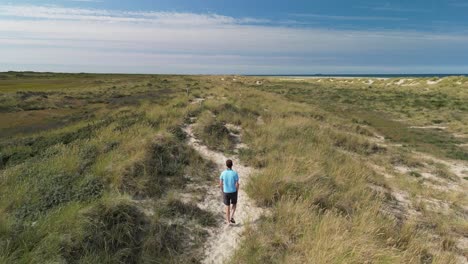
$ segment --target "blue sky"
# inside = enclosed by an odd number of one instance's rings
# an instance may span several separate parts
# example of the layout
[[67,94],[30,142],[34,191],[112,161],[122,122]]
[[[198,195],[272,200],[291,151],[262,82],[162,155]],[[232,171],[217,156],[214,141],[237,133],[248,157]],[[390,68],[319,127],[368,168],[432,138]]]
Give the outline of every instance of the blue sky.
[[6,1],[0,0],[0,71],[21,70],[75,72],[115,72],[136,73],[269,74],[360,73],[468,73],[468,0],[424,1],[419,0],[399,1],[360,0],[356,1],[331,0],[325,1],[263,1],[182,0],[160,1],[138,0],[129,1],[91,0]]

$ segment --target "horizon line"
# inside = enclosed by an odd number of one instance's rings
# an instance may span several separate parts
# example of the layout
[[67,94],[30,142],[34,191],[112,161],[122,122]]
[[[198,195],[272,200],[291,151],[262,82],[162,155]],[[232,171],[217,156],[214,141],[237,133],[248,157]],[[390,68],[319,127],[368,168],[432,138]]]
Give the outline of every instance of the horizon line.
[[360,76],[364,77],[369,76],[435,76],[433,77],[440,76],[446,77],[455,76],[459,76],[468,77],[468,73],[307,73],[303,74],[293,73],[279,73],[265,74],[243,73],[136,73],[114,72],[76,72],[54,71],[32,71],[28,70],[20,71],[10,70],[8,71],[1,71],[0,74],[11,73],[31,73],[44,74],[48,73],[59,74],[97,74],[119,75],[119,74],[126,75],[200,75],[207,76],[211,75],[216,76],[232,75],[245,76],[290,76],[294,77],[309,76],[325,77],[330,76]]

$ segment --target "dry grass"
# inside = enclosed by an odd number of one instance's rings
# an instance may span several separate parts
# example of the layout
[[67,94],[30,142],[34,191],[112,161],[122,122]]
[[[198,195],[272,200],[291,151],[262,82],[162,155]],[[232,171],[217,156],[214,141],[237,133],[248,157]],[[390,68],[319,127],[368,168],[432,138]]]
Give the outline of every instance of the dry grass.
[[[68,92],[53,94],[39,100],[36,94],[28,94],[42,110],[65,114],[96,106],[95,114],[38,132],[30,132],[1,138],[0,225],[0,262],[49,262],[72,261],[110,263],[177,263],[198,262],[206,235],[202,226],[213,224],[212,216],[173,197],[185,188],[188,173],[200,182],[211,179],[211,165],[186,146],[181,126],[197,116],[196,134],[211,148],[229,152],[235,142],[225,124],[241,125],[242,140],[249,146],[239,152],[241,160],[260,171],[244,185],[249,194],[259,205],[270,208],[271,214],[263,217],[257,226],[248,228],[240,249],[236,251],[233,263],[428,263],[454,263],[461,253],[456,241],[459,236],[467,233],[466,223],[463,219],[466,195],[427,188],[428,179],[414,176],[428,171],[453,184],[464,184],[445,166],[430,163],[414,154],[413,150],[426,151],[441,158],[466,159],[456,146],[459,142],[447,133],[466,133],[465,110],[466,90],[453,84],[457,79],[447,79],[425,91],[424,80],[413,86],[396,86],[392,80],[378,81],[371,85],[356,82],[341,83],[324,81],[319,84],[312,81],[290,82],[268,79],[256,86],[256,77],[236,77],[236,82],[214,76],[88,76],[86,80],[68,75],[54,77],[62,80],[40,81],[12,76],[2,86],[3,114],[13,115],[23,107],[24,100],[17,93],[34,82],[41,84],[35,91],[60,92],[65,82],[81,82]],[[440,124],[439,119],[448,127],[446,131],[412,130],[406,122],[416,125]],[[447,215],[433,211],[434,201],[440,200],[450,205]],[[391,194],[403,190],[409,198],[407,208]],[[395,166],[404,166],[415,172],[413,176],[395,171]],[[65,104],[65,95],[75,97],[75,104]],[[386,178],[371,165],[376,165],[393,178]],[[376,134],[384,134],[385,142],[377,141]],[[409,215],[408,210],[415,210],[415,216]],[[34,126],[39,121],[35,120],[27,124]],[[19,83],[15,90],[11,86],[14,82]],[[371,107],[378,111],[366,113]]]
[[[318,109],[312,104],[294,103],[283,97],[242,88],[235,104],[239,108],[245,108],[262,116],[264,124],[260,125],[248,119],[242,122],[246,128],[244,132],[250,150],[242,156],[246,162],[262,168],[261,172],[249,182],[246,188],[251,196],[261,205],[273,208],[272,216],[265,218],[258,228],[249,231],[242,247],[238,252],[233,262],[250,263],[303,263],[312,260],[316,263],[362,263],[366,262],[387,263],[456,263],[456,249],[452,247],[438,248],[438,243],[443,243],[443,238],[431,238],[427,230],[412,220],[399,220],[386,214],[389,195],[377,196],[368,185],[377,185],[387,189],[389,184],[384,178],[365,165],[367,161],[393,155],[386,148],[371,142],[369,138],[373,133],[367,130],[358,129],[347,121]],[[406,157],[403,162],[418,164],[419,160]],[[433,222],[442,223],[448,219],[441,218]],[[449,234],[448,229],[439,233]],[[268,91],[264,87],[259,90]]]
[[[90,108],[88,103],[65,106],[60,101],[72,96],[84,101],[91,100],[91,94],[103,101],[92,115],[55,126],[48,125],[48,120],[40,120],[35,114],[37,110],[28,110],[19,114],[11,112],[4,115],[27,117],[5,129],[18,129],[23,123],[39,130],[22,133],[2,134],[0,141],[1,147],[0,216],[0,263],[34,263],[53,262],[92,263],[189,262],[200,257],[200,248],[206,236],[202,226],[212,223],[209,212],[188,208],[192,213],[191,219],[182,218],[177,225],[170,222],[174,215],[162,213],[167,211],[180,210],[181,205],[174,201],[169,203],[170,193],[182,190],[187,182],[186,173],[191,173],[193,181],[205,181],[210,177],[212,165],[187,146],[177,129],[183,124],[189,99],[183,91],[176,88],[187,84],[184,78],[168,78],[167,82],[172,84],[170,90],[165,82],[155,82],[155,86],[145,85],[160,77],[148,76],[114,76],[111,81],[105,76],[93,76],[93,82],[83,79],[83,83],[91,84],[95,81],[102,80],[82,90],[63,91],[59,86],[52,88],[61,91],[53,101],[44,100],[41,111],[55,113],[60,116],[70,115]],[[23,103],[22,99],[14,96],[26,86],[19,77],[15,82],[17,86],[13,93],[1,94],[7,98],[16,98],[10,111]],[[58,75],[60,85],[81,80],[77,75],[71,78]],[[116,95],[117,86],[131,85],[134,89]],[[185,235],[189,229],[192,234],[189,238]]]

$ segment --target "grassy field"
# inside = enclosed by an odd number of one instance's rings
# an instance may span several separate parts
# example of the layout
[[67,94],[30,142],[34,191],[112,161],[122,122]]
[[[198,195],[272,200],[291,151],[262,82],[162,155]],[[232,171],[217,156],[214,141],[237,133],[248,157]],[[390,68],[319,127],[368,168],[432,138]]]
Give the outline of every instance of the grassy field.
[[[232,263],[426,263],[462,263],[467,257],[466,238],[468,234],[467,216],[468,148],[468,78],[452,77],[440,80],[424,79],[405,80],[331,79],[293,79],[227,76],[104,75],[80,74],[25,73],[8,72],[0,75],[0,263],[41,263],[48,262],[93,263],[197,263],[202,257],[207,228],[218,223],[211,213],[181,199],[181,194],[187,194],[187,184],[214,182],[218,177],[213,164],[205,160],[187,145],[182,126],[196,121],[194,133],[210,148],[232,154],[236,138],[225,124],[241,126],[242,139],[248,147],[240,150],[239,156],[244,163],[258,169],[251,181],[241,183],[256,203],[270,211],[256,226],[249,227]],[[203,193],[188,193],[191,197],[203,197]]]
[[[260,228],[249,233],[246,243],[237,255],[240,262],[305,262],[309,260],[319,263],[453,263],[466,259],[467,253],[462,242],[467,233],[466,216],[466,180],[460,178],[466,175],[466,139],[455,135],[466,135],[467,114],[466,79],[464,86],[452,88],[442,86],[447,80],[429,88],[445,95],[448,107],[434,107],[429,100],[415,106],[388,98],[402,97],[409,101],[417,99],[422,90],[428,93],[426,85],[406,87],[390,84],[393,80],[381,81],[372,87],[354,80],[336,80],[280,81],[273,79],[264,81],[262,85],[249,85],[256,91],[254,95],[247,95],[242,104],[247,106],[258,105],[259,91],[269,93],[269,100],[262,99],[265,124],[253,129],[250,145],[252,154],[247,159],[262,157],[260,163],[265,169],[248,186],[251,195],[261,203],[274,208],[273,215],[260,224]],[[437,186],[427,185],[431,178],[416,179],[410,173],[403,175],[393,168],[404,164],[415,171],[432,169],[431,162],[443,168],[443,173],[452,176],[453,185],[460,186],[458,191],[450,189],[452,183],[437,182]],[[459,159],[464,168],[457,177],[443,164],[421,158],[420,151],[445,159]],[[436,118],[442,120],[434,122],[439,126],[444,125],[447,129],[415,128],[432,125]],[[432,204],[446,205],[451,209],[441,210]],[[408,108],[401,112],[400,106]]]

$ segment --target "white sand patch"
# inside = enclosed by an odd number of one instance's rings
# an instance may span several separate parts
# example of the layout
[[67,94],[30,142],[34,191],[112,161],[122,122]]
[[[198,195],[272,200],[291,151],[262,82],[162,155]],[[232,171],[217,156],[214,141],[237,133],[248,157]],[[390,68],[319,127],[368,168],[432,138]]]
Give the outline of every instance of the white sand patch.
[[[454,204],[449,200],[442,200],[431,197],[424,197],[420,196],[412,197],[408,192],[398,189],[394,189],[390,191],[380,186],[371,186],[372,189],[379,194],[386,194],[391,193],[394,200],[388,203],[382,211],[399,221],[406,219],[419,219],[422,214],[426,210],[449,216],[461,215],[466,219],[468,208],[466,201]],[[451,172],[457,175],[461,178],[464,174],[468,174],[468,163],[463,161],[447,160],[442,160],[423,153],[416,152],[415,154],[421,160],[426,161],[422,167],[414,168],[402,165],[394,166],[395,171],[408,175],[412,172],[418,172],[422,177],[418,178],[414,176],[414,181],[423,179],[423,185],[434,190],[445,192],[449,195],[453,195],[466,197],[466,190],[468,190],[468,181],[462,179],[459,181],[455,181],[443,178],[432,173],[428,172],[437,163],[441,163],[447,166]],[[468,245],[468,237],[464,237],[457,233],[456,245],[459,250],[457,253],[457,263],[468,263],[466,256]],[[384,176],[390,183],[394,177],[394,173],[387,173],[387,169],[375,164],[367,163],[377,173]],[[421,204],[426,209],[421,211]]]
[[427,172],[421,172],[420,175],[425,179],[434,181],[439,183],[442,184],[446,183],[446,181],[445,181],[431,173]]
[[401,85],[405,83],[406,81],[406,79],[400,79],[399,81],[394,84],[399,85]]
[[450,215],[453,211],[450,206],[448,202],[432,198],[424,198],[420,197],[419,200],[424,202],[425,205],[428,210],[436,212],[446,215]]
[[421,213],[415,210],[407,192],[400,190],[393,190],[392,195],[398,203],[400,205],[404,208],[404,210],[408,217],[413,217],[421,215]]
[[431,126],[411,126],[408,128],[419,129],[431,129],[444,130],[448,128],[445,126],[429,125]]
[[379,145],[380,146],[384,147],[388,146],[388,145],[385,140],[385,137],[382,135],[378,134],[374,132],[374,134],[375,135],[367,137],[369,141],[370,141]]
[[[429,187],[440,191],[447,192],[464,192],[468,187],[468,182],[463,179],[466,169],[468,169],[468,163],[461,161],[447,161],[436,158],[423,153],[418,153],[418,158],[421,160],[430,160],[430,163],[425,163],[425,167],[421,168],[411,168],[407,166],[399,165],[393,167],[398,172],[409,176],[414,177],[414,179],[422,179],[424,180],[423,184]],[[437,163],[441,164],[446,165],[450,172],[456,175],[460,180],[447,179],[438,175],[434,172],[435,166],[430,164]],[[417,174],[421,175],[418,178]]]
[[432,162],[439,163],[443,164],[448,167],[448,168],[452,173],[456,175],[461,179],[462,185],[467,185],[462,183],[467,181],[462,178],[467,176],[465,174],[467,170],[468,172],[468,162],[464,161],[452,160],[445,160],[429,155],[429,154],[417,152],[417,155],[422,158],[427,160],[431,160]]
[[458,241],[457,242],[457,246],[461,249],[468,249],[468,237],[460,237]]
[[242,128],[240,126],[228,123],[229,124],[225,124],[225,127],[232,133],[233,131],[238,132],[240,132]]
[[377,141],[381,142],[385,142],[385,137],[382,135],[375,133],[374,132],[375,136],[375,139],[376,137]]
[[374,171],[388,179],[394,178],[394,175],[387,173],[387,172],[385,168],[373,163],[368,163],[368,164]]
[[235,138],[236,144],[236,146],[234,150],[234,153],[239,153],[239,150],[242,149],[246,149],[250,148],[246,144],[242,143],[242,138],[241,133],[240,133],[242,129],[240,126],[232,124],[226,124],[225,126],[230,132],[230,136],[234,138]]
[[[445,165],[449,168],[450,172],[458,176],[462,180],[458,181],[455,181],[440,177],[428,168],[414,168],[403,165],[397,165],[393,166],[394,170],[399,173],[415,179],[422,179],[424,180],[423,184],[427,186],[440,191],[449,192],[463,192],[464,189],[468,187],[468,183],[463,182],[463,177],[465,169],[467,169],[467,164],[462,162],[454,161],[445,161],[420,153],[422,155],[418,155],[420,159],[431,160],[432,163],[437,162]],[[385,176],[381,171],[375,170]],[[425,166],[431,166],[426,163]]]
[[[217,185],[218,179],[213,186],[208,186],[206,195],[204,200],[196,205],[203,209],[213,212],[219,219],[219,227],[208,229],[209,236],[204,250],[205,256],[201,263],[225,263],[235,251],[239,244],[243,232],[248,224],[254,224],[264,212],[264,210],[255,206],[253,201],[247,195],[243,189],[242,184],[247,182],[253,171],[253,169],[242,165],[239,161],[237,157],[230,157],[234,163],[233,169],[239,173],[241,187],[239,188],[237,210],[235,215],[236,223],[235,225],[228,226],[224,224],[224,206],[222,202],[222,193]],[[229,158],[222,153],[211,150],[196,139],[192,130],[194,125],[190,125],[184,128],[188,136],[188,144],[191,146],[205,158],[209,159],[216,163],[220,172],[224,169],[225,161]]]
[[265,123],[263,118],[261,117],[263,116],[258,116],[256,122],[257,125],[264,125]]
[[282,81],[305,81],[305,79],[291,78],[287,78],[283,79],[279,79]]
[[368,85],[372,85],[375,81],[370,79],[365,82],[364,83]]
[[405,219],[418,217],[421,213],[415,210],[407,192],[400,190],[390,190],[381,186],[374,185],[370,184],[369,187],[378,195],[382,197],[387,197],[389,194],[393,198],[391,202],[387,203],[385,207],[382,207],[382,211],[383,213],[395,218],[396,220],[401,221]]
[[[408,78],[404,78],[406,79],[399,79],[399,81],[398,82],[394,82],[393,84],[399,86],[408,86],[408,84],[406,83],[411,82],[415,79]],[[392,84],[391,82],[390,84]]]
[[399,165],[395,165],[397,166],[394,166],[395,170],[399,172],[399,173],[406,174],[411,172],[412,170],[412,169],[406,166]]
[[442,81],[442,79],[438,79],[438,80],[433,81],[435,80],[428,80],[426,83],[429,85],[433,85],[437,84]]
[[465,139],[463,138],[468,138],[468,134],[462,133],[455,133],[452,135],[456,138],[460,138]]
[[191,104],[200,104],[206,99],[202,98],[197,98],[193,99],[190,103]]
[[400,86],[407,87],[412,86],[416,86],[420,84],[419,81],[412,79],[406,79],[407,81],[403,84]]
[[467,254],[466,252],[468,252],[468,237],[459,237],[458,241],[456,243],[457,248],[460,249],[461,252],[465,252],[465,254],[466,255],[459,255],[458,258],[457,257],[459,263],[464,264],[468,264],[468,258],[466,254]]

